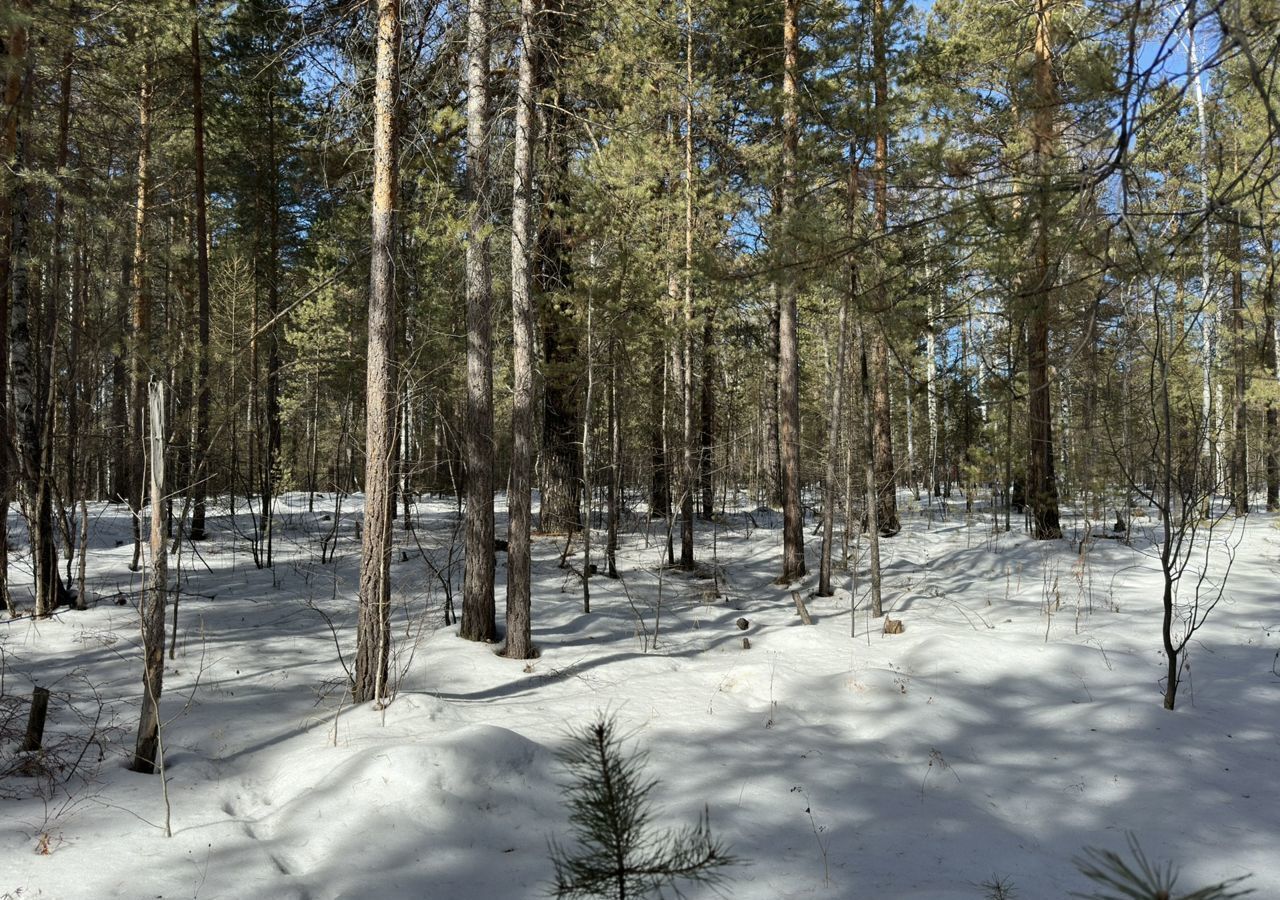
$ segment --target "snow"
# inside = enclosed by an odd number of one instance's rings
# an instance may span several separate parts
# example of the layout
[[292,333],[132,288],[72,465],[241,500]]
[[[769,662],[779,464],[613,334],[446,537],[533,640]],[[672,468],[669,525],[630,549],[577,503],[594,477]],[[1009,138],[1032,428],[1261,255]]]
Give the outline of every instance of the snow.
[[[698,527],[699,577],[660,570],[661,524],[629,519],[618,560],[624,581],[592,578],[592,614],[583,615],[578,579],[557,566],[562,540],[535,540],[534,632],[540,659],[512,662],[442,626],[443,589],[418,548],[445,570],[459,520],[450,501],[421,502],[417,539],[396,527],[394,699],[384,710],[348,704],[339,652],[353,660],[359,496],[344,503],[336,564],[319,562],[333,497],[307,512],[305,495],[284,497],[273,570],[255,569],[243,538],[250,518],[215,509],[198,559],[184,548],[176,657],[168,665],[162,705],[173,838],[165,838],[161,780],[128,771],[142,681],[135,597],[144,576],[129,572],[128,522],[122,507],[91,505],[90,610],[0,623],[4,701],[12,708],[37,682],[54,690],[45,746],[61,745],[69,769],[97,718],[96,738],[65,781],[37,796],[40,779],[12,777],[1,782],[0,897],[518,898],[544,896],[551,874],[547,843],[568,833],[557,753],[575,728],[608,711],[647,757],[663,825],[691,824],[707,805],[713,829],[741,859],[724,891],[734,898],[981,898],[990,878],[1007,878],[1024,898],[1059,897],[1089,886],[1071,863],[1086,845],[1121,851],[1131,830],[1151,859],[1177,862],[1183,888],[1250,873],[1258,897],[1279,897],[1280,701],[1277,519],[1261,513],[1222,531],[1207,555],[1218,578],[1233,545],[1235,557],[1223,601],[1191,644],[1191,670],[1174,713],[1161,709],[1160,580],[1147,535],[1093,542],[1082,558],[1075,539],[1038,544],[955,506],[932,520],[903,493],[904,533],[883,543],[887,611],[907,624],[903,635],[885,636],[865,612],[863,571],[851,637],[849,574],[839,570],[836,597],[810,597],[817,574],[798,584],[815,622],[803,627],[786,588],[771,583],[780,565],[781,522],[769,511],[740,512]],[[30,563],[19,546],[13,564],[14,596],[29,597]],[[4,760],[12,760],[26,710],[5,736]],[[713,537],[722,598],[709,577]],[[461,549],[455,546],[452,576],[461,585]],[[816,573],[818,538],[809,537],[810,568]],[[505,557],[498,555],[500,621]]]

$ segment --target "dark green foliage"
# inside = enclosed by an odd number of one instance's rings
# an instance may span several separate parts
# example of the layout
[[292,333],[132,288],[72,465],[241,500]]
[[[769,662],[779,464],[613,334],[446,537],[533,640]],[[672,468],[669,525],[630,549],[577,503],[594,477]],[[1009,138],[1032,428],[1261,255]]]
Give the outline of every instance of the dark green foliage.
[[656,831],[649,794],[657,782],[642,775],[646,753],[625,754],[613,717],[603,717],[573,734],[571,743],[561,759],[574,780],[566,788],[572,834],[578,846],[569,851],[552,839],[551,855],[556,877],[549,893],[558,898],[636,898],[662,894],[665,889],[681,897],[680,882],[715,885],[724,879],[724,868],[737,862],[724,844],[713,838],[706,809],[696,824],[679,829]]
[[1225,900],[1254,893],[1251,889],[1234,890],[1247,876],[1232,879],[1183,894],[1173,893],[1179,872],[1171,862],[1162,866],[1152,863],[1144,854],[1134,834],[1126,836],[1133,861],[1127,861],[1117,852],[1086,847],[1083,857],[1077,857],[1074,861],[1078,869],[1099,887],[1090,893],[1073,892],[1071,896],[1095,900]]

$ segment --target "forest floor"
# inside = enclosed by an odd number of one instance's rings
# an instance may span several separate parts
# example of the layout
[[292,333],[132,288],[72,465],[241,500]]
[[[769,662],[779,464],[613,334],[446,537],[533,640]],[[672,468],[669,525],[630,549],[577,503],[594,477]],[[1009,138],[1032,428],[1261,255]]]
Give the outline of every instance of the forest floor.
[[[1131,831],[1151,859],[1177,863],[1183,888],[1251,873],[1257,897],[1280,898],[1280,599],[1280,530],[1270,514],[1222,523],[1196,559],[1209,561],[1209,592],[1233,558],[1222,601],[1190,644],[1190,666],[1173,713],[1161,708],[1160,578],[1149,519],[1138,519],[1132,546],[1109,538],[1078,547],[1083,525],[1070,519],[1069,538],[1048,544],[992,531],[989,515],[966,517],[962,503],[932,513],[903,493],[904,532],[883,544],[886,608],[906,629],[892,636],[866,614],[866,576],[838,570],[835,597],[814,598],[819,540],[807,525],[811,575],[798,585],[814,621],[803,626],[787,589],[772,583],[780,564],[781,521],[770,511],[740,511],[698,527],[696,576],[661,569],[661,524],[629,519],[618,560],[622,580],[591,579],[592,613],[583,614],[580,580],[558,565],[563,539],[535,540],[533,633],[542,656],[529,663],[509,661],[443,627],[444,579],[461,584],[461,528],[448,501],[420,503],[416,533],[395,528],[393,701],[383,710],[344,703],[344,661],[353,660],[359,502],[348,498],[336,523],[336,562],[321,563],[322,542],[334,529],[332,494],[308,513],[304,496],[287,497],[279,515],[273,569],[257,569],[248,550],[249,516],[214,510],[211,540],[183,549],[175,658],[168,662],[162,706],[172,838],[165,838],[161,780],[128,771],[142,687],[136,598],[144,576],[129,572],[128,518],[122,507],[90,506],[89,610],[0,623],[0,770],[13,768],[33,683],[54,692],[38,776],[0,778],[0,898],[519,898],[544,896],[552,875],[547,842],[568,840],[559,752],[570,732],[609,712],[647,758],[662,825],[692,824],[707,806],[713,830],[740,859],[722,891],[733,898],[984,898],[999,879],[1023,898],[1059,898],[1090,887],[1071,862],[1086,846],[1123,851]],[[30,563],[14,516],[13,594],[29,599]],[[498,615],[501,623],[505,556],[498,554]]]

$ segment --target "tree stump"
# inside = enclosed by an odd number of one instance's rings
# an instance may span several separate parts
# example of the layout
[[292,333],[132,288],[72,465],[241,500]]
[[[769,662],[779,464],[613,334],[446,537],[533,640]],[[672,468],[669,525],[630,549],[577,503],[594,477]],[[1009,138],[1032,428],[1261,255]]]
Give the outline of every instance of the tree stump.
[[27,729],[20,750],[25,751],[36,751],[42,749],[43,734],[47,715],[50,693],[47,688],[34,687]]

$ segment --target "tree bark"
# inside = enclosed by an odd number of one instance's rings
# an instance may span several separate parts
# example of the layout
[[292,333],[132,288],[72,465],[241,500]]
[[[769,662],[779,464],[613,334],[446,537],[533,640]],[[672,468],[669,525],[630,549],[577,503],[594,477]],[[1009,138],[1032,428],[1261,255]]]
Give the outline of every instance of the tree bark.
[[[780,418],[779,431],[783,501],[783,563],[780,582],[791,582],[803,576],[806,571],[800,485],[800,436],[797,292],[794,272],[788,271],[782,274],[779,298],[779,348],[778,357]],[[794,235],[791,222],[795,193],[798,140],[797,86],[798,46],[798,0],[783,0],[783,105],[782,109],[783,155],[782,187],[779,193],[779,215],[788,257],[794,254]]]
[[618,579],[617,555],[622,495],[622,470],[621,415],[618,394],[618,353],[616,336],[611,336],[609,344],[608,419],[609,448],[606,559],[606,575],[611,578]]
[[832,559],[834,551],[834,530],[836,497],[837,459],[839,455],[840,427],[843,416],[843,390],[847,353],[848,310],[852,300],[855,276],[850,262],[850,291],[841,301],[838,318],[837,352],[836,367],[832,379],[827,437],[823,508],[823,535],[817,595],[822,596],[832,596],[834,592],[832,584]]
[[710,521],[714,514],[715,450],[716,414],[715,401],[716,365],[713,311],[708,310],[705,314],[702,339],[701,411],[700,452],[701,517]]
[[[146,401],[144,392],[151,347],[151,303],[148,274],[149,249],[147,235],[150,189],[151,125],[153,94],[153,59],[148,51],[144,64],[139,90],[139,137],[137,171],[137,193],[132,264],[132,303],[131,312],[132,344],[129,363],[129,464],[127,472],[127,493],[133,521],[134,548],[131,570],[138,570],[141,550],[142,454],[142,436],[145,432]],[[143,38],[144,46],[150,37],[144,32]]]
[[[0,189],[0,434],[9,435],[16,429],[9,403],[11,264],[12,217],[14,213],[14,202],[20,188],[16,174],[16,159],[20,101],[26,64],[27,30],[21,21],[13,26],[7,37],[8,72],[3,92],[4,109],[12,112],[3,118],[4,129],[0,136],[0,175],[8,175]],[[8,579],[8,513],[10,493],[15,475],[6,439],[0,446],[0,593],[7,608],[12,615],[16,612],[9,590]],[[21,0],[17,7],[25,13],[30,13],[30,0]]]
[[467,184],[469,196],[468,233],[466,246],[467,416],[463,431],[466,450],[466,537],[463,600],[460,636],[466,640],[490,642],[496,638],[494,522],[494,488],[492,298],[489,243],[489,214],[488,89],[490,44],[488,0],[470,0],[467,18]]
[[1059,520],[1057,487],[1054,466],[1051,401],[1049,379],[1049,323],[1053,313],[1053,273],[1050,263],[1051,200],[1049,193],[1050,165],[1054,139],[1054,108],[1057,101],[1053,78],[1049,28],[1049,0],[1037,0],[1033,68],[1034,105],[1032,115],[1033,162],[1037,184],[1033,262],[1029,295],[1030,305],[1027,339],[1029,448],[1027,497],[1033,516],[1033,537],[1038,540],[1056,539],[1062,536]]
[[268,220],[268,263],[266,343],[265,440],[262,456],[261,483],[261,525],[264,563],[267,568],[273,566],[274,522],[274,503],[278,460],[282,443],[280,413],[281,330],[279,322],[280,302],[280,205],[279,192],[280,168],[277,159],[277,141],[276,102],[272,94],[268,99],[268,167],[269,171]]
[[163,765],[161,757],[159,704],[163,685],[167,583],[167,567],[165,481],[165,449],[166,445],[165,394],[163,382],[150,383],[148,410],[149,427],[144,439],[148,450],[150,478],[150,547],[151,567],[146,590],[141,602],[141,627],[144,662],[142,707],[132,769],[143,774],[153,774]]
[[[884,322],[890,311],[885,280],[882,276],[875,293],[878,299],[876,322],[869,335],[872,385],[872,421],[875,434],[875,454],[874,465],[877,479],[879,533],[886,537],[896,535],[901,529],[896,506],[896,484],[892,432],[888,342],[884,330]],[[886,57],[886,13],[883,0],[872,0],[872,26],[874,82],[875,154],[875,210],[876,230],[882,240],[887,237],[887,119],[888,85]]]
[[681,518],[681,568],[689,572],[695,567],[694,550],[694,494],[696,487],[695,457],[693,328],[694,310],[693,285],[694,167],[693,114],[692,95],[693,89],[693,0],[685,0],[686,27],[685,92],[684,114],[685,122],[684,220],[685,229],[684,264],[684,288],[681,376],[682,417]]
[[395,438],[395,400],[396,299],[394,279],[395,219],[394,203],[398,193],[397,135],[398,71],[401,36],[400,0],[378,0],[375,92],[374,97],[374,177],[371,208],[372,257],[371,261],[366,389],[366,441],[365,506],[359,593],[358,643],[353,697],[356,702],[380,701],[386,696],[390,645],[390,593],[392,460]]
[[879,505],[877,501],[878,490],[874,467],[876,435],[871,422],[872,394],[865,329],[860,326],[858,331],[860,363],[862,411],[865,436],[864,475],[865,500],[867,523],[866,532],[869,539],[869,570],[871,615],[876,618],[883,616],[880,555],[880,530],[877,518]]
[[[553,201],[544,206],[544,222],[538,231],[539,249],[536,279],[540,301],[544,362],[544,394],[543,398],[541,527],[544,531],[572,533],[581,527],[581,428],[578,387],[581,357],[580,328],[573,314],[571,295],[573,276],[567,220],[563,211],[569,207],[570,152],[568,148],[569,112],[564,83],[551,65],[539,71],[550,98],[544,109],[545,125],[547,192]],[[544,42],[538,55],[545,60],[557,60],[565,50],[565,33],[571,17],[563,0],[552,0],[543,4]]]
[[1228,258],[1231,266],[1231,331],[1235,368],[1234,389],[1235,397],[1234,434],[1231,481],[1236,515],[1245,516],[1249,510],[1249,504],[1246,377],[1246,351],[1243,334],[1244,299],[1243,282],[1243,258],[1241,213],[1234,209],[1229,234]]
[[192,464],[194,503],[189,536],[191,540],[203,540],[206,536],[206,506],[207,502],[210,404],[209,309],[210,295],[208,243],[202,56],[200,22],[200,0],[192,0],[191,55],[195,208],[195,232],[197,272],[197,296],[198,342],[195,439],[195,451]]
[[[1266,403],[1264,444],[1266,488],[1266,509],[1273,512],[1280,507],[1280,448],[1276,447],[1280,435],[1280,413],[1274,400],[1268,399]],[[1273,382],[1280,382],[1280,344],[1276,336],[1277,321],[1275,309],[1275,270],[1273,264],[1268,266],[1267,279],[1263,292],[1262,303],[1264,311],[1264,367],[1271,373]]]
[[52,507],[52,486],[49,481],[46,421],[48,397],[41,387],[38,371],[42,350],[39,337],[32,333],[31,323],[43,321],[37,297],[39,278],[32,278],[31,210],[34,200],[29,170],[31,109],[34,67],[26,49],[26,30],[15,28],[11,35],[11,62],[19,67],[11,111],[12,119],[11,195],[8,237],[10,318],[6,324],[12,382],[13,426],[22,491],[27,507],[34,573],[35,616],[49,616],[58,604],[62,586],[58,574]]
[[769,313],[769,351],[770,365],[766,365],[766,383],[764,387],[764,443],[763,452],[765,467],[764,478],[765,498],[768,505],[780,507],[783,503],[781,457],[779,434],[780,415],[779,400],[780,368],[780,291],[776,281],[772,286]]

